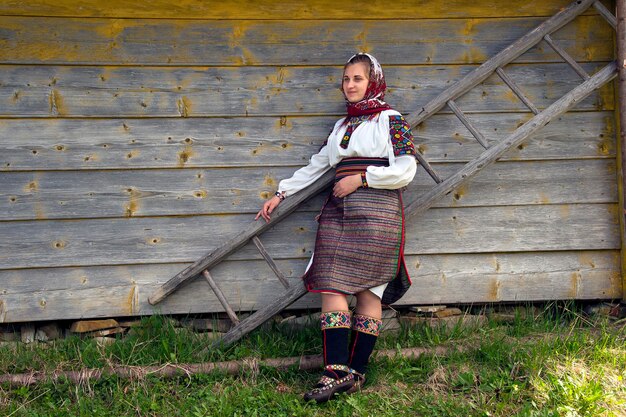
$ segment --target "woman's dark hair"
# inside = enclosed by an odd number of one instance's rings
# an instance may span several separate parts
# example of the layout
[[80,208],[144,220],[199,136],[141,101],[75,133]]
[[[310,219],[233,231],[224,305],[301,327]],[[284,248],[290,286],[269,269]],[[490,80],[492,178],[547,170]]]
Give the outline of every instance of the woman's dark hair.
[[344,71],[347,66],[352,65],[358,63],[364,63],[368,66],[368,70],[367,74],[369,75],[369,70],[371,69],[372,63],[368,55],[364,54],[356,54],[345,64],[344,69]]

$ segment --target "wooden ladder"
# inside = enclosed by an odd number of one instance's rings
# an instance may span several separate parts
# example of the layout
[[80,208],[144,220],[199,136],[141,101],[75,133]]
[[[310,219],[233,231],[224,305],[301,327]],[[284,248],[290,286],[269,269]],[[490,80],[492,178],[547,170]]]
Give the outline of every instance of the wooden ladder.
[[[616,17],[597,0],[578,0],[544,22],[444,91],[419,110],[409,115],[406,120],[414,127],[447,106],[485,149],[481,155],[467,163],[458,172],[443,180],[421,154],[417,155],[417,160],[435,182],[435,186],[405,208],[405,217],[410,218],[425,211],[440,199],[461,185],[558,116],[567,111],[594,91],[607,83],[617,75],[617,63],[612,62],[592,76],[586,73],[584,69],[549,36],[593,5],[615,30],[617,23]],[[148,299],[151,304],[157,304],[186,282],[201,274],[215,293],[234,325],[218,343],[232,343],[253,330],[303,296],[306,290],[301,280],[290,285],[262,244],[259,236],[291,213],[303,202],[314,196],[331,184],[335,174],[330,171],[312,185],[284,201],[273,214],[270,222],[254,221],[244,230],[176,275],[156,290]],[[254,243],[263,257],[286,289],[283,294],[245,319],[240,321],[210,273],[210,269],[231,254],[250,242]],[[506,137],[492,146],[488,144],[483,134],[477,129],[456,104],[456,100],[493,74],[497,74],[514,93],[530,110],[534,116]],[[504,67],[532,47],[543,40],[583,79],[579,85],[545,109],[541,111],[529,100],[522,90],[504,71]]]

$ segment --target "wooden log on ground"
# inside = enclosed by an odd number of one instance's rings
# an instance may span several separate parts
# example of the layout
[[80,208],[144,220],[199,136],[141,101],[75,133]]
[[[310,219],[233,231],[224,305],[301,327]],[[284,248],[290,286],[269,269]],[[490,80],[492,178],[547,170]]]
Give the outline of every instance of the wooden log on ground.
[[[81,384],[112,376],[123,378],[142,379],[148,376],[156,376],[166,378],[204,374],[218,372],[235,375],[249,371],[257,372],[260,367],[283,369],[296,367],[301,370],[311,370],[321,368],[323,364],[323,359],[321,355],[305,355],[297,357],[261,359],[251,358],[237,361],[191,364],[169,364],[153,366],[117,366],[109,368],[95,369],[84,369],[77,371],[53,371],[49,373],[39,372],[0,375],[0,384],[7,384],[13,386],[28,386],[40,383],[65,380],[75,384]],[[410,358],[415,359],[423,355],[433,355],[442,356],[455,352],[462,352],[474,348],[468,344],[463,346],[439,346],[424,348],[411,348],[380,350],[374,353],[375,357],[398,358]]]

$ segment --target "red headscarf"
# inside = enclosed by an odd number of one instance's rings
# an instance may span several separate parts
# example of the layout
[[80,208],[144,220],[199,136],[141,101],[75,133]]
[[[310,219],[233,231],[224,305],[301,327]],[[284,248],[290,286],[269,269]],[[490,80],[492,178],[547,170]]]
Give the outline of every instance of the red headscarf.
[[382,68],[377,60],[372,55],[365,53],[358,53],[351,57],[348,62],[360,55],[364,55],[368,57],[371,63],[370,67],[369,82],[364,97],[361,101],[354,103],[349,102],[346,97],[346,103],[348,115],[350,117],[368,115],[374,115],[380,112],[391,108],[387,103],[383,101],[386,88],[386,84]]

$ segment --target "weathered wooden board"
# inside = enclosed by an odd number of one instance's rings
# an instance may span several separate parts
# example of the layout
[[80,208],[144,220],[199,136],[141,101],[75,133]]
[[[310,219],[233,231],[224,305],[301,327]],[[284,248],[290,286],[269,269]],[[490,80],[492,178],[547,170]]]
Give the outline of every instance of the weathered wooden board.
[[[329,0],[320,0],[304,2],[276,2],[272,0],[241,0],[224,2],[212,1],[181,0],[176,2],[169,0],[156,0],[148,3],[111,0],[105,3],[97,0],[59,0],[41,0],[37,1],[5,0],[0,5],[0,15],[53,16],[68,16],[134,18],[236,19],[353,19],[357,15],[366,19],[387,18],[397,19],[430,18],[551,16],[572,2],[568,0],[556,0],[537,2],[529,2],[525,0],[495,0],[475,2],[470,3],[464,0],[453,0],[442,3],[438,0],[421,1],[418,7],[413,0],[404,0],[383,4],[372,2],[360,3],[357,11],[351,2],[340,3]],[[585,14],[596,14],[595,10],[592,6]]]
[[[617,203],[617,186],[615,180],[617,173],[615,162],[611,160],[570,160],[569,161],[513,162],[498,162],[481,172],[466,185],[456,190],[432,207],[506,206],[580,203]],[[424,170],[420,170],[404,195],[405,206],[435,184]],[[438,164],[433,167],[445,178],[461,169],[462,164]]]
[[[253,214],[231,215],[52,221],[20,221],[0,223],[0,269],[44,267],[155,263],[191,262],[210,252],[228,238],[247,227]],[[603,249],[620,248],[617,204],[570,204],[560,205],[452,208],[433,208],[415,222],[407,225],[406,252],[412,254],[492,252]],[[262,242],[275,259],[300,257],[312,251],[317,223],[314,219],[315,211],[294,214],[263,235]],[[231,259],[261,259],[254,245],[249,244],[231,257]]]
[[[303,65],[341,65],[349,58],[350,51],[368,50],[384,64],[480,64],[543,22],[546,18],[482,19],[387,20],[366,21],[362,20],[337,21],[331,20],[282,21],[243,21],[157,20],[12,17],[0,17],[0,62],[14,64],[163,65]],[[578,61],[607,61],[613,58],[613,30],[601,16],[581,16],[553,35],[554,40]],[[561,58],[549,47],[543,43],[523,54],[516,62],[562,62]]]
[[410,254],[434,253],[469,253],[492,252],[591,249],[614,249],[620,247],[617,211],[617,205],[593,204],[565,205],[454,208],[429,209],[428,214],[419,217],[414,224],[407,224],[406,252]]
[[[188,67],[180,68],[158,67],[116,67],[18,66],[6,65],[0,75],[0,116],[25,117],[185,117],[262,115],[271,116],[314,114],[344,114],[345,106],[339,87],[341,67]],[[471,70],[472,66],[450,65],[417,67],[386,66],[388,101],[403,113],[413,111],[434,97],[452,82]],[[539,108],[545,107],[581,83],[579,76],[565,64],[510,65],[506,71],[524,90],[529,99]],[[496,74],[456,101],[460,108],[466,112],[523,111],[528,110]],[[613,91],[608,85],[578,104],[577,109],[612,110],[614,103]],[[603,63],[591,63],[582,65],[588,73],[594,73]]]
[[[89,119],[0,119],[0,171],[150,168],[294,166],[305,164],[311,155],[317,152],[337,118],[333,117],[250,117],[243,118]],[[556,119],[530,138],[528,142],[510,152],[501,160],[516,160],[615,157],[615,133],[614,112],[570,112]],[[418,147],[430,162],[466,162],[476,157],[484,150],[452,114],[440,114],[432,117],[413,130]],[[484,135],[489,143],[495,143],[531,117],[531,113],[491,113],[469,115],[473,123]]]
[[619,252],[606,252],[584,251],[582,252],[542,252],[518,254],[494,253],[495,254],[439,255],[409,257],[410,270],[413,286],[400,303],[413,304],[489,302],[512,301],[598,298],[602,299],[619,298],[620,281]]
[[[492,254],[438,255],[407,256],[407,263],[414,285],[397,305],[444,303],[472,303],[506,301],[529,301],[559,299],[607,299],[620,297],[620,280],[619,251],[583,251],[577,252],[496,253]],[[66,319],[150,314],[156,311],[165,314],[222,311],[222,307],[205,282],[199,279],[182,288],[155,307],[148,304],[147,297],[157,286],[186,266],[185,264],[164,264],[102,267],[39,269],[0,271],[0,322],[48,320],[52,317]],[[268,303],[284,290],[267,266],[260,261],[246,262],[225,262],[213,269],[212,274],[228,299],[238,311],[252,310]],[[278,262],[291,281],[298,280],[306,265],[306,259]],[[319,298],[315,295],[307,295],[290,308],[319,308]]]
[[[612,114],[605,112],[579,112],[573,111],[559,116],[523,143],[503,156],[500,160],[516,160],[615,157],[615,120]],[[445,161],[465,162],[478,157],[484,150],[455,116],[439,114],[431,117],[414,129],[415,143],[428,161],[440,162]],[[491,146],[508,135],[532,117],[532,113],[503,115],[492,113],[487,115],[477,114],[468,115],[472,122],[486,138]]]
[[[0,214],[0,220],[15,220],[116,217],[256,213],[266,198],[272,195],[281,179],[290,177],[295,168],[260,168],[108,171],[69,171],[2,173],[0,184]],[[436,206],[477,206],[582,203],[617,203],[616,169],[614,159],[514,162],[500,162],[480,174],[466,186],[452,194]],[[435,182],[421,169],[404,197],[407,204],[433,186]],[[443,178],[454,174],[463,164],[449,164],[437,164],[433,166]],[[321,196],[305,206],[303,210],[314,210],[320,208]]]

